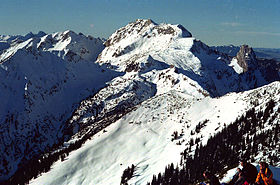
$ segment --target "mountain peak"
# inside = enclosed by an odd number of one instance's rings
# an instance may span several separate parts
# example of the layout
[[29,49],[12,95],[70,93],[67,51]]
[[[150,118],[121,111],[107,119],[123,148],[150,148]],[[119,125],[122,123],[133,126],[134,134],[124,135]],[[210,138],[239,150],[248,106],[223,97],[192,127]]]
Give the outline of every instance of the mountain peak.
[[180,24],[176,25],[161,23],[163,24],[158,24],[153,21],[150,19],[138,19],[121,28],[111,35],[108,40],[104,43],[106,47],[108,47],[117,43],[125,39],[130,37],[137,38],[152,38],[154,37],[168,35],[175,38],[176,37],[192,37],[192,34],[185,28],[181,25]]
[[46,33],[42,31],[40,31],[36,34],[35,34],[31,32],[27,33],[23,38],[22,36],[22,40],[25,40],[23,41],[30,39],[31,38],[38,37],[42,37],[46,35]]
[[[194,39],[188,30],[181,25],[157,24],[149,19],[138,19],[115,32],[109,39],[105,48],[102,40],[69,30],[37,37],[30,33],[30,39],[24,40],[6,42],[0,45],[0,75],[0,117],[0,184],[24,184],[31,178],[33,184],[76,184],[114,184],[120,180],[122,171],[127,165],[136,164],[137,173],[128,184],[143,184],[152,179],[154,174],[167,164],[180,161],[180,152],[187,157],[191,157],[196,153],[195,148],[203,143],[207,143],[210,137],[231,127],[224,128],[237,119],[251,124],[250,128],[244,125],[244,130],[235,130],[234,133],[250,130],[250,134],[243,135],[255,138],[254,132],[264,128],[269,134],[275,129],[280,117],[278,108],[280,104],[277,96],[280,92],[280,81],[264,88],[267,83],[280,79],[277,64],[269,63],[256,58],[253,50],[247,45],[241,46],[232,57],[215,51],[201,41]],[[69,170],[63,170],[81,161],[89,161]],[[251,120],[257,117],[261,124],[257,128]],[[255,88],[263,85],[261,89],[248,92],[234,93]],[[269,99],[273,99],[275,106],[263,106],[269,103]],[[253,143],[245,142],[248,137],[244,137],[240,143]],[[234,156],[243,156],[243,150]],[[36,165],[36,169],[30,170],[30,165]],[[25,178],[21,178],[21,174],[30,174]],[[49,171],[38,178],[40,173]],[[238,125],[243,125],[239,121],[234,127]],[[271,146],[269,141],[266,146]],[[270,150],[264,147],[264,151]],[[95,176],[91,176],[94,170]],[[115,157],[111,157],[113,152]]]
[[240,48],[239,52],[237,54],[236,58],[240,67],[242,67],[244,70],[244,72],[248,71],[249,69],[250,68],[254,66],[256,62],[256,56],[252,48],[247,45],[242,45]]
[[138,24],[142,23],[147,24],[156,24],[154,25],[158,24],[153,21],[154,20],[148,19],[137,19],[133,22],[130,23],[134,24]]
[[146,32],[147,31],[149,26],[151,25],[152,27],[156,25],[151,19],[138,19],[133,22],[130,23],[124,27],[121,28],[111,35],[109,39],[104,43],[107,47],[119,42],[121,40],[130,36],[131,35],[136,34],[140,35]]
[[[133,26],[142,25],[142,28],[146,27],[152,24],[152,25],[156,26],[154,28],[159,32],[157,33],[170,34],[174,34],[175,32],[180,30],[182,33],[181,36],[184,37],[192,37],[192,35],[184,26],[180,24],[176,25],[166,24],[165,23],[159,24],[155,23],[153,20],[149,19],[135,19],[137,20],[131,23],[129,23],[135,25]],[[179,30],[176,30],[176,28],[179,29]],[[175,28],[173,28],[174,26]]]
[[192,35],[185,27],[180,24],[178,24],[177,27],[182,30],[182,37],[192,37]]

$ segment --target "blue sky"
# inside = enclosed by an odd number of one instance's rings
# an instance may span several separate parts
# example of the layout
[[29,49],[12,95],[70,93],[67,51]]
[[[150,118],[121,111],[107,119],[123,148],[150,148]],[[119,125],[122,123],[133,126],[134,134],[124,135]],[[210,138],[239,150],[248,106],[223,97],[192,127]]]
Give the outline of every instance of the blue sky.
[[0,34],[25,34],[31,31],[36,32],[41,30],[50,33],[69,29],[74,31],[92,35],[95,37],[102,37],[106,38],[112,34],[115,30],[139,18],[145,19],[149,18],[158,23],[164,23],[181,24],[193,34],[197,38],[209,45],[227,45],[232,44],[236,45],[247,44],[254,47],[280,48],[280,0],[78,0],[50,0],[46,1],[38,0],[0,0]]

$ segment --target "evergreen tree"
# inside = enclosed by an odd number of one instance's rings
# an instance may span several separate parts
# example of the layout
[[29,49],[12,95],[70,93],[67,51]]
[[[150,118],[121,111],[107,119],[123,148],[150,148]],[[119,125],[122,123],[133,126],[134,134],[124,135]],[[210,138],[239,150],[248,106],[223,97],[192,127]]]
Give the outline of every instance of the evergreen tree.
[[[256,112],[254,108],[249,110],[243,115],[214,136],[210,136],[206,145],[202,146],[198,141],[193,157],[189,155],[190,149],[194,144],[192,137],[189,143],[189,148],[186,148],[181,154],[181,167],[174,168],[173,164],[166,167],[165,172],[160,178],[164,180],[162,184],[170,184],[170,182],[180,184],[191,184],[203,180],[202,173],[205,169],[211,170],[213,173],[225,171],[225,167],[230,168],[237,166],[240,158],[244,158],[253,161],[255,156],[257,156],[260,150],[266,155],[266,148],[278,148],[278,154],[280,151],[279,134],[280,132],[278,123],[273,123],[269,130],[264,130],[257,134],[255,131],[260,130],[268,123],[269,118],[279,112],[275,111],[275,114],[272,114],[275,103],[272,99],[266,105],[265,111]],[[268,155],[271,165],[279,161],[279,155],[273,154]],[[202,125],[198,124],[197,131]],[[152,181],[160,182],[158,179]]]

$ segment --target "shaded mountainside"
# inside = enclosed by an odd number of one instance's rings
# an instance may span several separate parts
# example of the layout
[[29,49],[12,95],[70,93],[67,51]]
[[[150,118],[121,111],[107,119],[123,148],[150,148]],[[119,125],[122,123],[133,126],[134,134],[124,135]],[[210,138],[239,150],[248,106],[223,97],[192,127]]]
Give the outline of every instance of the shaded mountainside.
[[280,62],[277,61],[272,59],[265,59],[257,58],[256,54],[255,54],[254,50],[247,45],[242,45],[236,56],[237,57],[233,57],[233,61],[237,61],[238,66],[242,67],[241,68],[240,73],[244,73],[249,71],[249,73],[257,69],[258,69],[260,73],[264,78],[265,81],[269,82],[269,83],[280,79]]
[[41,31],[36,34],[34,34],[31,32],[25,35],[26,36],[17,35],[13,36],[9,35],[0,35],[0,54],[10,47],[14,45],[16,45],[27,40],[31,38],[36,38],[42,37],[46,35],[47,34]]
[[[257,58],[259,58],[271,60],[275,60],[279,62],[280,60],[280,49],[276,48],[253,48],[256,54]],[[241,47],[242,46],[227,45],[229,46],[211,46],[211,48],[219,52],[224,53],[232,57],[236,56],[239,51]]]
[[69,132],[66,128],[64,124],[80,101],[93,94],[99,91],[100,88],[104,87],[106,82],[119,74],[94,63],[94,61],[99,53],[103,48],[102,40],[82,35],[78,35],[71,31],[40,36],[36,35],[27,39],[23,40],[18,39],[11,41],[11,46],[1,54],[0,71],[0,98],[1,102],[0,109],[0,121],[1,125],[0,130],[0,149],[1,153],[0,158],[0,179],[5,180],[17,170],[17,166],[25,161],[29,160],[45,151],[47,151],[55,144],[64,137],[65,133]]
[[[255,48],[253,49],[247,45],[237,46],[229,45],[231,46],[216,46],[210,47],[219,53],[223,53],[228,55],[233,58],[233,60],[237,59],[237,61],[240,67],[242,67],[242,72],[244,72],[248,70],[248,64],[251,64],[251,66],[255,65],[254,69],[255,68],[258,68],[263,75],[266,81],[271,82],[278,80],[279,80],[280,70],[280,50],[278,49]],[[273,53],[271,55],[271,57],[269,53]],[[268,54],[265,53],[267,52]]]
[[[244,46],[235,58],[212,49],[202,42],[192,37],[191,33],[181,25],[158,24],[150,20],[139,19],[114,32],[103,45],[103,40],[70,31],[48,34],[41,32],[24,36],[0,36],[0,79],[5,79],[0,82],[0,153],[0,182],[5,183],[26,183],[33,179],[30,183],[39,184],[46,184],[45,175],[49,184],[104,184],[104,173],[111,178],[106,183],[118,183],[122,172],[126,166],[135,162],[139,175],[132,183],[146,183],[155,174],[161,171],[164,166],[179,159],[183,148],[182,143],[186,144],[191,136],[201,137],[206,144],[208,134],[214,134],[226,127],[220,122],[233,122],[243,112],[255,106],[250,100],[261,101],[262,107],[268,95],[274,90],[278,92],[279,84],[264,86],[270,91],[259,98],[253,96],[249,99],[241,92],[266,85],[279,79],[279,70],[273,62],[260,64],[251,48]],[[197,132],[196,127],[207,119],[208,132],[202,134]],[[81,167],[75,162],[86,160]],[[98,175],[94,179],[87,173]],[[178,130],[182,130],[182,135],[178,136]],[[192,146],[189,155],[195,151]],[[230,105],[223,105],[225,100]],[[255,92],[263,91],[262,87]],[[209,118],[207,114],[215,115]],[[169,154],[176,156],[170,158]],[[23,179],[20,174],[25,174]]]

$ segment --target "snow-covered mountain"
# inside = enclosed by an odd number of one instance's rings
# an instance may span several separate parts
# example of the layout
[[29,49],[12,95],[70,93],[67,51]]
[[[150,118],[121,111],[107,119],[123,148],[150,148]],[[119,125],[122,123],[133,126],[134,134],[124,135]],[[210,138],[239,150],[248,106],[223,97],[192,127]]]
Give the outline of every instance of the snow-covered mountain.
[[1,103],[0,108],[1,137],[0,174],[0,180],[5,179],[14,173],[17,169],[18,164],[35,156],[48,149],[60,139],[61,139],[66,131],[64,128],[64,123],[70,116],[72,112],[78,105],[81,100],[95,93],[114,77],[119,74],[94,63],[98,55],[103,48],[103,42],[90,36],[78,35],[70,30],[64,32],[40,36],[36,35],[19,42],[18,36],[15,41],[11,41],[11,46],[2,53],[0,57],[0,99]]
[[[182,151],[198,138],[204,145],[209,138],[220,131],[251,108],[255,106],[255,102],[258,102],[257,110],[264,108],[266,103],[272,98],[277,104],[274,109],[276,113],[279,108],[279,101],[280,85],[278,81],[270,85],[248,92],[236,93],[232,93],[219,98],[212,98],[208,97],[201,100],[191,99],[184,94],[175,91],[171,91],[163,95],[158,95],[140,104],[132,111],[106,128],[97,133],[78,150],[70,153],[66,160],[57,162],[52,166],[52,170],[44,174],[30,183],[33,184],[96,184],[100,185],[107,184],[119,184],[123,172],[128,166],[135,165],[135,171],[132,179],[128,180],[129,184],[145,184],[152,181],[153,174],[157,175],[160,172],[164,172],[166,165],[172,163],[179,164]],[[273,129],[279,122],[279,115],[278,113],[271,126],[265,125],[265,129]],[[276,150],[271,151],[269,148],[263,157],[269,156],[269,153],[276,154],[278,158],[280,157]],[[197,132],[197,127],[198,123],[203,123],[206,119],[206,124]],[[192,145],[190,154],[194,153],[196,145]],[[175,132],[178,132],[178,137],[173,136]],[[255,156],[257,161],[261,156]],[[279,166],[279,162],[273,165]]]
[[25,41],[31,38],[40,37],[47,35],[45,34],[47,33],[45,33],[41,31],[36,34],[34,34],[31,32],[29,33],[24,36],[18,35],[0,35],[0,53],[1,53],[6,49],[7,49],[12,46]]
[[[236,59],[233,59],[227,55],[218,52],[212,49],[200,41],[196,39],[181,25],[157,24],[150,20],[137,20],[116,31],[105,43],[106,47],[99,56],[97,62],[108,66],[119,71],[124,71],[128,72],[133,71],[143,74],[154,69],[165,69],[169,66],[174,66],[179,74],[183,74],[187,78],[191,79],[195,81],[212,96],[220,96],[230,92],[247,90],[261,86],[270,82],[267,78],[267,76],[259,66],[257,66],[256,57],[252,49],[245,47],[241,47],[241,51]],[[251,70],[247,71],[246,66],[253,66]]]
[[[102,40],[69,31],[51,34],[40,33],[22,37],[2,36],[0,40],[3,45],[0,57],[0,75],[2,80],[0,84],[0,124],[0,180],[5,180],[12,176],[6,183],[27,182],[33,177],[32,184],[119,184],[123,170],[132,164],[136,165],[135,176],[128,183],[133,184],[144,184],[151,180],[153,175],[163,171],[167,164],[180,162],[180,154],[190,143],[190,139],[200,138],[201,142],[205,144],[210,136],[221,130],[251,108],[257,105],[253,103],[257,101],[259,109],[271,99],[278,103],[279,82],[269,83],[280,79],[278,69],[259,65],[253,50],[247,46],[242,47],[235,58],[214,50],[192,36],[190,32],[181,25],[157,24],[151,20],[143,20],[139,19],[119,29],[108,38],[104,44]],[[194,133],[198,124],[203,123],[207,120],[200,133]],[[38,173],[47,172],[37,179]],[[60,158],[62,162],[55,162]],[[280,119],[278,114],[276,122]],[[179,133],[180,137],[174,137]],[[22,178],[20,174],[26,174]]]
[[[251,68],[251,72],[255,70],[256,69],[258,69],[267,82],[272,82],[279,79],[280,69],[280,62],[274,59],[267,57],[262,58],[262,56],[257,52],[251,48],[247,45],[243,45],[239,47],[234,46],[230,45],[232,46],[226,46],[210,47],[219,53],[223,53],[232,56],[231,67],[232,65],[236,72],[241,73],[248,71],[248,68]],[[251,74],[248,78],[252,78]],[[238,63],[238,65],[235,64]],[[255,78],[254,75],[253,78]]]

